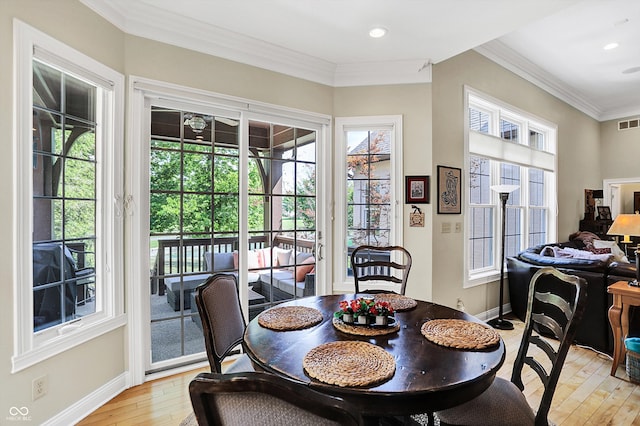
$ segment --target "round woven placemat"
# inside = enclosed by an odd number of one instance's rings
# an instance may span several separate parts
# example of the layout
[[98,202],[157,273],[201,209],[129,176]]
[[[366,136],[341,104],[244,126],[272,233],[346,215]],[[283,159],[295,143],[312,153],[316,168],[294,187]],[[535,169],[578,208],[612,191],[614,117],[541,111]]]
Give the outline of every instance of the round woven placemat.
[[275,307],[261,313],[258,318],[258,323],[263,327],[278,331],[284,331],[304,329],[320,323],[323,319],[322,313],[318,309],[302,306],[286,306],[282,307]]
[[500,335],[493,329],[478,323],[457,319],[434,319],[423,324],[421,328],[421,333],[429,340],[439,345],[449,347],[461,349],[485,349],[497,345],[500,340]]
[[325,383],[345,387],[360,387],[373,385],[391,378],[395,372],[395,362],[394,357],[383,349],[368,342],[356,341],[336,341],[323,344],[314,348],[307,353],[303,360],[303,367],[309,376]]
[[403,311],[411,309],[417,306],[417,301],[413,299],[403,295],[390,293],[379,293],[374,296],[374,300],[379,301],[384,301],[389,302],[395,311]]
[[379,326],[374,326],[354,325],[343,322],[341,319],[334,317],[332,321],[335,328],[342,332],[353,335],[364,336],[378,336],[390,334],[396,332],[400,329],[399,321],[396,320],[395,324],[387,327]]

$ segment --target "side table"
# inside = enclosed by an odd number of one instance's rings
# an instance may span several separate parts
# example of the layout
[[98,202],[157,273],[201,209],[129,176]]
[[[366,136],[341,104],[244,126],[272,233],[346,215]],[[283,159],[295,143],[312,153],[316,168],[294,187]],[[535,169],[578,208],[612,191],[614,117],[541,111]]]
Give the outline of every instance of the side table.
[[612,328],[614,338],[613,361],[610,375],[615,376],[616,371],[619,364],[624,358],[626,351],[623,340],[627,336],[629,328],[629,306],[640,306],[640,287],[630,286],[627,281],[618,281],[608,287],[607,291],[613,295],[613,303],[608,312],[609,321]]

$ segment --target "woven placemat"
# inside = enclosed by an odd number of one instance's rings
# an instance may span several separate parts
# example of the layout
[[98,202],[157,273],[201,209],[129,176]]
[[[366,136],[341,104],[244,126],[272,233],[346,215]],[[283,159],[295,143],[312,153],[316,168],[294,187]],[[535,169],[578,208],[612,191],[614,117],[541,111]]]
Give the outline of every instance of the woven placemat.
[[367,342],[357,341],[336,341],[323,344],[314,348],[306,354],[303,360],[303,367],[309,376],[325,383],[345,387],[359,387],[368,386],[382,382],[392,377],[395,372],[395,361],[393,356],[380,347]]
[[374,296],[374,300],[379,301],[384,301],[389,302],[395,311],[403,311],[411,309],[417,306],[417,302],[413,299],[403,295],[390,293],[379,293]]
[[497,345],[500,340],[500,335],[493,329],[478,323],[457,319],[434,319],[423,324],[421,328],[421,332],[428,340],[439,345],[449,347],[461,349],[485,349]]
[[304,329],[320,323],[323,319],[322,313],[318,309],[302,306],[286,306],[282,307],[275,307],[261,313],[258,318],[258,323],[263,327],[278,331],[286,331]]
[[343,322],[341,319],[334,317],[332,321],[335,328],[342,332],[353,335],[364,336],[378,336],[390,334],[396,332],[400,329],[399,321],[396,320],[395,324],[386,327],[380,326],[374,326],[354,325]]

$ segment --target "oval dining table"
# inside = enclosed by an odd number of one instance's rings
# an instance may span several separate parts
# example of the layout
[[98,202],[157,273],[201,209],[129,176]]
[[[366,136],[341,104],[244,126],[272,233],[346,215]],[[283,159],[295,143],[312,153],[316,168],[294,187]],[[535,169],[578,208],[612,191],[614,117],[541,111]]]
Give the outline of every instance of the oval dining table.
[[[421,333],[421,324],[433,319],[459,319],[482,323],[478,318],[460,311],[430,302],[416,301],[418,305],[409,310],[396,312],[394,317],[400,324],[399,330],[387,335],[371,337],[343,333],[334,327],[332,319],[340,301],[353,299],[357,295],[351,294],[304,297],[277,306],[304,306],[318,309],[323,315],[322,322],[306,329],[290,331],[277,331],[262,327],[256,317],[247,326],[244,336],[245,348],[249,357],[258,368],[305,384],[318,391],[343,398],[366,417],[389,416],[400,416],[437,411],[455,406],[474,398],[490,386],[505,358],[505,347],[502,338],[494,348],[479,350],[463,350],[446,347],[430,342]],[[303,367],[303,358],[312,349],[327,342],[357,340],[374,344],[384,349],[394,357],[396,368],[394,375],[384,382],[367,387],[343,387],[324,383],[307,375]]]

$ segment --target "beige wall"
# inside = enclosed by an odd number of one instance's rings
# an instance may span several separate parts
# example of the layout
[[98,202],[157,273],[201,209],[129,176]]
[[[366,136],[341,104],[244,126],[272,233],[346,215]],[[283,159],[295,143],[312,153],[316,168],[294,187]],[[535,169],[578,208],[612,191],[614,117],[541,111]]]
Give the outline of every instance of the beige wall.
[[[4,196],[4,209],[0,209],[0,235],[6,244],[0,246],[0,284],[5,302],[0,313],[0,424],[11,406],[28,406],[33,424],[40,424],[90,394],[127,370],[126,330],[117,330],[18,373],[11,374],[13,299],[12,205],[14,164],[12,160],[12,97],[12,19],[16,17],[128,76],[134,75],[339,117],[370,115],[403,115],[404,147],[403,159],[405,175],[431,175],[431,204],[421,206],[426,215],[425,228],[404,228],[404,243],[415,259],[407,294],[455,307],[458,296],[462,298],[469,312],[475,315],[497,306],[497,287],[495,283],[468,289],[462,288],[463,233],[440,234],[442,221],[466,223],[463,215],[436,215],[434,207],[435,172],[437,164],[463,168],[463,84],[467,85],[559,125],[559,239],[576,230],[582,214],[583,188],[599,188],[604,177],[637,175],[634,166],[638,157],[637,138],[630,134],[622,139],[610,137],[609,124],[603,122],[601,135],[599,123],[475,53],[468,52],[434,66],[432,84],[396,85],[373,87],[333,88],[124,34],[74,0],[0,0],[0,90],[5,96],[0,97],[0,131],[4,155],[0,159],[0,191]],[[44,374],[49,374],[49,394],[35,402],[31,402],[31,381]],[[613,158],[613,139],[616,152],[630,153],[623,165]],[[411,209],[403,204],[405,223]],[[603,163],[600,169],[602,138]]]
[[126,35],[125,66],[127,76],[138,76],[243,98],[325,114],[331,114],[333,93],[330,87],[253,67],[138,37]]
[[639,117],[635,116],[602,122],[600,128],[600,133],[602,157],[602,175],[603,179],[610,179],[632,177],[640,177],[640,128],[617,131],[618,121]]
[[[13,219],[12,204],[15,165],[12,160],[13,150],[12,134],[13,110],[12,86],[13,76],[13,18],[15,17],[111,67],[121,73],[124,69],[122,52],[124,37],[121,32],[75,1],[65,0],[48,1],[42,0],[1,0],[0,5],[0,78],[0,112],[0,142],[3,154],[0,158],[0,191],[3,195],[3,207],[0,211],[0,235],[4,244],[0,245],[0,285],[5,303],[0,311],[0,361],[0,425],[4,423],[12,406],[29,408],[30,424],[39,424],[70,406],[124,372],[125,360],[124,344],[125,330],[119,329],[15,374],[11,374],[11,364],[13,333],[14,298],[13,285],[14,262],[12,226]],[[48,374],[49,390],[47,395],[34,402],[31,397],[32,379]]]
[[[463,125],[464,103],[463,88],[467,85],[511,105],[558,125],[558,197],[558,239],[565,240],[570,233],[577,230],[579,220],[582,216],[584,188],[601,187],[599,132],[599,123],[554,97],[475,52],[470,51],[433,66],[433,171],[439,165],[444,165],[464,168],[464,130]],[[433,299],[442,304],[456,306],[457,298],[461,298],[468,312],[477,314],[497,307],[499,290],[497,282],[463,289],[464,273],[462,266],[465,240],[464,233],[450,233],[444,234],[440,232],[443,222],[462,222],[466,227],[465,216],[440,215],[434,214],[433,228],[433,271]],[[467,194],[463,177],[463,197]]]
[[[366,87],[336,88],[334,92],[333,116],[338,117],[346,117],[376,115],[403,115],[403,170],[405,175],[433,175],[431,161],[432,140],[431,135],[431,84],[414,84],[412,85],[397,85]],[[434,199],[431,195],[431,204],[424,204],[419,206],[425,214],[425,227],[408,227],[409,214],[412,210],[409,205],[403,204],[404,231],[403,236],[403,243],[412,255],[413,263],[407,288],[407,295],[425,300],[431,300],[432,293],[431,272],[432,267],[431,232],[430,225],[433,212]],[[399,198],[404,204],[404,193]]]

